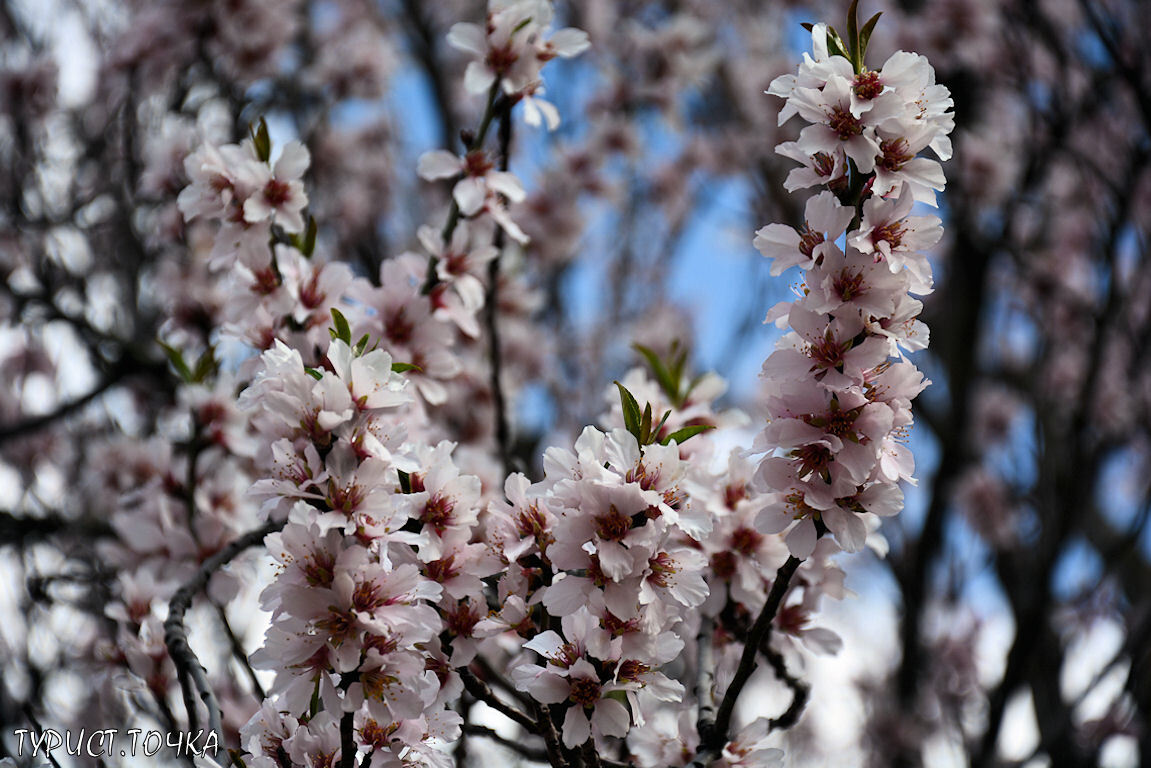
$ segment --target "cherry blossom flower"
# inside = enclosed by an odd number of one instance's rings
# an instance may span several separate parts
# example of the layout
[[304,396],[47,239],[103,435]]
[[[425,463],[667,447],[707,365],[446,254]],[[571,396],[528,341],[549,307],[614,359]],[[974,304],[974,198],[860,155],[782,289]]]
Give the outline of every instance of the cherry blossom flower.
[[475,215],[483,206],[490,190],[502,194],[513,202],[522,201],[525,195],[521,184],[513,173],[495,170],[495,166],[483,150],[473,150],[463,157],[458,156],[444,150],[432,150],[419,157],[419,177],[429,180],[461,177],[453,188],[453,197],[465,216]]
[[805,223],[801,232],[782,224],[771,224],[757,231],[753,245],[767,258],[772,259],[771,274],[778,275],[788,268],[797,265],[808,270],[827,255],[838,251],[835,241],[844,233],[854,214],[853,208],[843,206],[831,192],[826,191],[808,200],[805,209]]
[[550,3],[543,0],[507,0],[490,3],[486,26],[459,22],[450,29],[448,41],[451,46],[481,58],[469,63],[465,73],[465,87],[473,94],[485,94],[498,79],[504,92],[509,95],[520,94],[537,81],[539,70],[545,62],[557,57],[571,58],[585,51],[590,45],[586,32],[572,28],[559,29],[548,39],[543,39],[543,30],[549,26],[554,14]]
[[310,162],[310,156],[306,147],[298,141],[291,141],[283,146],[280,157],[270,169],[264,164],[248,164],[245,168],[247,186],[255,190],[244,202],[243,206],[245,222],[257,222],[271,218],[288,233],[297,233],[303,231],[305,222],[302,213],[308,202],[301,179]]
[[940,219],[935,216],[908,216],[915,201],[909,187],[905,187],[897,200],[888,200],[875,196],[864,202],[862,224],[848,237],[848,244],[866,254],[874,254],[876,260],[884,259],[892,273],[897,273],[906,265],[911,274],[922,279],[929,275],[930,270],[923,252],[937,243],[943,235]]

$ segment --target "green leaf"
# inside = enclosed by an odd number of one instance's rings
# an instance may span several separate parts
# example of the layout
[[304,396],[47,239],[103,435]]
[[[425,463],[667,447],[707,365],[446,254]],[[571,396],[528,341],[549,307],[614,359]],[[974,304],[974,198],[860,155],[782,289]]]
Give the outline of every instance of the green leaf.
[[652,422],[652,411],[650,403],[646,403],[642,417],[640,426],[641,438],[640,437],[641,444],[646,444],[650,443]]
[[184,360],[182,352],[162,341],[157,340],[179,377],[186,383],[193,383],[195,379],[192,371]]
[[309,717],[314,718],[319,711],[320,701],[320,686],[321,676],[317,674],[314,688],[309,705]]
[[[631,346],[644,357],[662,390],[674,404],[678,405],[679,399],[680,374],[675,370],[670,370],[653,350],[643,345],[636,343]],[[682,367],[682,362],[677,361],[673,368]]]
[[355,345],[354,350],[356,356],[362,356],[367,347],[370,335],[365,333]]
[[527,17],[520,22],[512,31],[509,37],[513,36],[527,26],[532,22],[532,17]]
[[310,258],[314,251],[315,247],[318,228],[315,218],[313,216],[309,216],[303,242],[303,247],[299,249],[303,255]]
[[847,46],[834,28],[829,26],[827,32],[827,44],[829,55],[838,55],[848,59],[850,62],[851,58]]
[[338,339],[351,346],[351,331],[348,323],[346,319],[338,309],[332,306],[331,313],[333,320],[334,328],[330,330],[333,339]]
[[304,233],[287,235],[286,239],[288,243],[302,254],[306,258],[310,258],[314,251],[316,241],[317,227],[314,217],[309,216],[307,225]]
[[848,13],[847,21],[848,41],[850,48],[850,58],[857,73],[860,71],[861,61],[862,63],[858,44],[859,40],[858,21],[858,6],[859,0],[852,0]]
[[668,445],[673,441],[681,445],[689,439],[705,431],[715,429],[715,425],[691,425],[680,429],[667,436],[662,442],[663,445]]
[[652,434],[653,440],[657,437],[663,428],[666,423],[672,412],[671,410],[667,410],[664,414],[659,423],[655,428]]
[[672,349],[674,356],[672,366],[670,372],[675,382],[675,406],[680,406],[688,394],[685,392],[680,392],[686,368],[687,358],[687,349],[680,350],[678,340],[672,342]]
[[622,690],[614,690],[604,694],[604,698],[611,698],[624,705],[630,710],[630,706],[627,700],[626,691]]
[[391,368],[392,372],[401,373],[414,370],[418,372],[422,372],[422,368],[416,364],[400,362],[393,362]]
[[808,22],[804,22],[800,24],[808,33],[813,32],[814,24]]
[[627,431],[636,437],[638,441],[642,441],[642,435],[640,431],[641,416],[638,404],[633,395],[619,382],[614,381],[620,393],[622,407],[625,427]]
[[405,494],[411,494],[411,486],[410,475],[408,472],[401,470],[397,470],[400,484],[401,492]]
[[860,32],[860,51],[859,55],[861,68],[863,63],[871,35],[882,13],[878,12],[867,21]]
[[305,372],[309,375],[316,380],[321,380],[323,375],[322,372],[314,368],[309,367],[305,367]]
[[258,158],[263,162],[269,162],[271,151],[271,143],[268,128],[264,117],[260,117],[257,123],[249,125],[249,132]]
[[200,357],[197,362],[195,368],[192,372],[192,379],[197,383],[202,383],[217,370],[217,362],[214,356],[214,350],[209,347]]

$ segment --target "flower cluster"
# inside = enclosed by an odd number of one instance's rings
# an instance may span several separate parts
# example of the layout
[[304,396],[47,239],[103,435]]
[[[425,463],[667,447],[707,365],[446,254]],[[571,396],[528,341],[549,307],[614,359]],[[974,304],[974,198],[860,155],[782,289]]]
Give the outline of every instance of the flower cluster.
[[[281,343],[261,356],[261,368],[240,401],[253,411],[253,422],[268,448],[269,476],[252,486],[267,515],[287,518],[283,531],[268,536],[267,545],[281,569],[260,599],[273,616],[264,647],[253,656],[253,664],[275,670],[274,710],[266,706],[245,730],[245,746],[260,765],[276,765],[276,750],[283,749],[296,761],[308,765],[341,752],[337,714],[356,713],[357,749],[371,754],[372,765],[385,765],[397,755],[433,754],[431,744],[458,738],[459,716],[444,707],[460,690],[436,644],[461,592],[458,584],[466,572],[478,586],[476,559],[464,556],[476,516],[478,481],[453,473],[449,443],[427,451],[405,445],[398,410],[411,400],[406,380],[393,371],[389,354],[334,338],[319,369],[306,367],[298,352]],[[274,736],[284,730],[295,735],[281,741]]]
[[[684,489],[688,466],[680,460],[677,444],[640,446],[635,436],[620,428],[605,433],[589,426],[575,443],[575,452],[553,447],[545,454],[546,479],[532,486],[520,475],[508,479],[509,506],[494,510],[489,543],[508,567],[500,582],[500,594],[515,595],[485,627],[514,626],[528,604],[540,603],[547,616],[561,618],[557,627],[532,636],[522,647],[536,653],[543,664],[524,659],[512,665],[511,679],[541,703],[556,706],[563,724],[563,743],[578,748],[591,736],[626,736],[632,722],[642,725],[653,701],[680,701],[684,687],[660,673],[659,668],[679,655],[685,643],[675,629],[707,596],[701,555],[680,543],[676,533],[702,538],[710,527],[705,513],[692,507]],[[623,705],[615,692],[623,693],[629,706]]]
[[545,39],[544,34],[554,18],[554,11],[549,0],[505,0],[491,3],[485,25],[458,22],[451,29],[447,40],[453,47],[477,57],[467,65],[464,82],[466,88],[471,94],[482,95],[498,85],[505,95],[524,102],[524,117],[528,124],[538,126],[542,119],[551,131],[559,125],[560,117],[555,106],[539,97],[544,91],[540,75],[543,65],[556,57],[569,58],[579,55],[590,46],[587,33],[576,28],[562,28]]
[[810,556],[823,530],[829,530],[843,549],[854,552],[865,546],[872,517],[894,515],[903,507],[899,481],[913,481],[913,458],[901,441],[912,421],[911,402],[928,383],[904,354],[927,346],[927,327],[917,319],[922,305],[913,295],[931,291],[931,270],[923,251],[940,240],[942,230],[937,216],[910,216],[915,201],[933,203],[944,182],[939,162],[916,155],[929,147],[943,160],[950,156],[951,100],[947,89],[934,83],[934,71],[923,56],[898,51],[878,71],[865,68],[859,39],[852,42],[851,53],[824,24],[812,27],[814,58],[807,55],[797,75],[780,76],[768,92],[786,99],[779,123],[798,115],[809,122],[796,141],[779,145],[778,152],[804,163],[788,177],[788,188],[825,187],[807,202],[802,229],[774,223],[756,233],[755,246],[772,261],[773,275],[795,265],[805,272],[800,298],[774,307],[767,317],[791,328],[764,365],[763,376],[769,381],[768,422],[756,447],[773,452],[760,463],[756,477],[771,499],[756,521],[761,533],[787,532],[787,547],[799,559]]
[[[861,549],[880,515],[894,514],[903,501],[896,483],[911,477],[910,455],[899,441],[924,378],[899,354],[927,343],[914,294],[930,290],[930,270],[921,251],[941,236],[938,218],[910,216],[917,183],[886,155],[884,146],[942,145],[949,118],[925,61],[894,56],[885,71],[848,76],[843,63],[819,48],[795,78],[779,78],[771,89],[789,95],[784,114],[823,115],[822,132],[806,130],[785,152],[802,153],[827,189],[809,202],[803,231],[777,225],[760,230],[756,242],[779,270],[799,265],[807,276],[802,298],[769,314],[793,329],[765,364],[770,419],[758,446],[774,452],[756,466],[736,449],[723,469],[709,465],[715,446],[701,432],[745,423],[742,412],[715,410],[726,384],[714,374],[693,378],[686,372],[686,352],[673,345],[667,358],[638,345],[653,374],[635,368],[618,384],[601,429],[586,427],[570,450],[553,446],[544,453],[542,480],[503,473],[504,500],[464,465],[427,406],[452,414],[449,393],[463,369],[453,343],[480,335],[477,314],[491,294],[505,237],[527,241],[506,207],[525,198],[523,186],[507,168],[508,146],[492,157],[485,148],[487,127],[520,100],[553,123],[553,108],[536,99],[542,63],[586,48],[586,36],[572,29],[543,36],[553,16],[547,2],[492,3],[486,27],[455,25],[449,41],[481,57],[468,65],[467,88],[489,96],[480,127],[460,156],[438,149],[419,158],[420,177],[454,181],[446,226],[418,230],[425,254],[405,253],[382,262],[378,283],[313,259],[317,226],[303,217],[305,150],[290,142],[274,163],[264,128],[239,145],[204,146],[187,160],[192,183],[179,198],[186,217],[217,221],[211,265],[229,271],[239,307],[232,331],[263,352],[243,365],[250,379],[240,395],[259,476],[248,491],[264,518],[283,527],[265,541],[279,568],[260,599],[272,622],[253,664],[276,672],[269,698],[240,734],[253,766],[451,764],[442,747],[459,736],[467,711],[450,708],[463,689],[544,737],[550,755],[605,751],[612,739],[627,739],[639,765],[683,764],[698,752],[717,765],[772,765],[782,756],[768,741],[772,726],[761,717],[733,736],[704,728],[703,700],[724,696],[736,673],[752,621],[778,586],[773,650],[795,642],[822,654],[838,651],[839,637],[810,623],[822,599],[846,594],[834,553]],[[526,711],[505,703],[484,685],[498,680]],[[684,658],[712,683],[685,686]],[[779,581],[788,562],[801,573],[793,585]],[[692,710],[694,695],[699,724],[668,714]]]

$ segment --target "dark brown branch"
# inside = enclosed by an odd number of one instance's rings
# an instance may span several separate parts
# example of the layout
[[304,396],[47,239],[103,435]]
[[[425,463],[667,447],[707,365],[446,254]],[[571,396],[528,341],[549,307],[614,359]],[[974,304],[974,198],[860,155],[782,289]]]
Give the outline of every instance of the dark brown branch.
[[[38,733],[44,733],[44,728],[38,720],[29,705],[25,705],[24,712],[26,716]],[[61,768],[60,764],[54,756],[51,750],[45,749],[44,753],[53,768]]]
[[58,534],[89,538],[112,536],[115,532],[105,521],[89,518],[81,518],[77,520],[68,520],[58,514],[54,514],[44,517],[18,516],[8,511],[0,510],[0,543],[9,544],[19,542],[43,539]]
[[530,696],[518,690],[500,674],[482,654],[478,654],[472,663],[482,675],[480,679],[500,687],[505,692],[511,696],[524,707],[530,708],[532,700]]
[[697,727],[701,733],[707,727],[714,727],[716,714],[715,691],[714,624],[710,618],[703,617],[697,637],[697,678],[696,693],[699,709]]
[[249,679],[254,697],[262,703],[267,695],[252,667],[246,650],[232,628],[223,606],[215,604],[222,626],[234,656],[244,670]]
[[526,746],[522,743],[502,736],[494,730],[485,726],[465,722],[463,726],[463,732],[467,735],[484,737],[512,750],[527,759],[537,762],[549,763],[549,756],[547,751]]
[[14,424],[0,426],[0,443],[40,431],[82,409],[122,380],[130,372],[126,366],[117,366],[95,387],[84,395],[60,405],[54,410],[48,413],[28,418]]
[[696,764],[707,764],[712,757],[720,753],[727,741],[734,707],[744,687],[757,666],[756,657],[759,650],[769,638],[771,626],[789,586],[792,577],[802,561],[792,555],[778,570],[770,592],[763,608],[748,635],[743,652],[734,676],[720,705],[714,722],[701,722],[699,726],[701,745]]
[[455,141],[459,133],[459,128],[452,107],[452,100],[445,76],[446,68],[436,55],[438,38],[440,33],[432,28],[431,20],[427,18],[419,0],[403,0],[402,4],[412,39],[414,52],[429,79],[434,97],[441,119],[441,144],[444,149],[453,150]]
[[460,673],[466,690],[476,698],[512,720],[532,733],[537,733],[539,726],[533,719],[516,708],[506,703],[497,697],[488,685],[477,677],[468,669],[462,669]]
[[[505,239],[503,227],[497,226],[494,237],[495,257],[488,263],[488,280],[485,313],[485,318],[489,341],[490,383],[494,409],[495,433],[500,459],[505,476],[513,472],[509,428],[506,411],[506,401],[501,381],[502,361],[498,321],[500,265]],[[498,131],[499,147],[498,165],[500,171],[507,172],[509,165],[512,134],[511,103],[501,99],[502,108],[499,112],[499,127]]]
[[[1120,235],[1131,213],[1132,195],[1119,195],[1117,209],[1109,222],[1102,251],[1107,253],[1111,277],[1104,304],[1095,315],[1096,327],[1085,368],[1086,374],[1076,395],[1074,407],[1065,423],[1055,421],[1050,412],[1044,414],[1046,442],[1040,463],[1038,487],[1050,490],[1044,495],[1054,515],[1044,523],[1029,580],[1034,586],[1018,595],[1007,589],[1016,619],[1016,634],[1008,654],[1003,676],[988,697],[988,724],[972,764],[978,768],[987,768],[994,763],[999,736],[1009,697],[1024,683],[1035,664],[1054,599],[1052,592],[1052,575],[1064,546],[1075,532],[1094,485],[1085,480],[1097,478],[1104,458],[1103,448],[1092,434],[1090,412],[1100,389],[1103,366],[1103,352],[1121,315],[1123,282],[1117,279]],[[1148,155],[1140,149],[1132,159],[1122,188],[1129,188],[1148,161]],[[1004,571],[1009,564],[1000,556],[995,564]],[[1001,577],[1006,587],[1015,580]]]
[[349,711],[344,713],[340,721],[341,759],[340,764],[342,768],[355,768],[356,749],[354,739],[354,712]]
[[545,705],[533,703],[533,708],[536,714],[545,744],[548,760],[554,768],[568,768],[569,764],[555,727],[549,707]]
[[[207,679],[207,673],[188,643],[184,617],[196,594],[203,590],[214,572],[250,547],[262,543],[266,536],[283,528],[285,521],[270,522],[237,538],[203,562],[192,579],[180,587],[170,601],[168,616],[164,623],[166,646],[177,670],[185,700],[185,705],[189,705],[189,686],[194,686],[208,712],[210,730],[222,736],[220,708]],[[195,706],[189,706],[188,713],[190,723],[195,719]]]
[[807,683],[791,675],[787,669],[783,656],[765,642],[761,650],[778,679],[786,685],[792,692],[792,701],[788,708],[780,716],[769,720],[769,730],[784,730],[792,727],[797,723],[805,708],[810,694],[810,688]]

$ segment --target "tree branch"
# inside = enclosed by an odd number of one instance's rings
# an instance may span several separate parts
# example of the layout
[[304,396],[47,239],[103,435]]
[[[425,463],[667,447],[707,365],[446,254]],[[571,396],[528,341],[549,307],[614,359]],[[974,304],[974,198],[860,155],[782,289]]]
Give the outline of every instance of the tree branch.
[[700,721],[701,748],[694,765],[704,765],[721,752],[728,739],[728,734],[735,705],[743,688],[757,666],[756,655],[770,635],[771,627],[792,578],[802,561],[791,554],[785,564],[778,569],[775,580],[764,606],[748,635],[743,652],[734,676],[719,707],[718,713],[714,722]]
[[459,130],[452,107],[452,101],[448,86],[444,76],[446,69],[436,55],[436,46],[439,33],[433,29],[430,21],[424,14],[419,0],[403,0],[402,5],[412,36],[413,48],[416,56],[428,76],[441,119],[441,145],[448,150],[453,149]]
[[714,634],[714,624],[710,618],[703,617],[697,637],[698,654],[697,659],[697,678],[696,693],[699,709],[697,729],[701,734],[707,727],[714,727],[716,715],[716,707],[714,691],[715,679]]
[[116,366],[100,383],[84,395],[60,405],[54,410],[48,413],[31,417],[13,424],[0,426],[0,444],[19,437],[34,433],[49,426],[83,408],[122,380],[129,372],[126,366]]
[[[510,449],[510,437],[506,411],[506,403],[501,381],[502,360],[498,322],[500,262],[505,240],[503,227],[497,226],[494,237],[495,257],[488,263],[488,281],[485,311],[485,317],[489,340],[490,383],[494,408],[495,432],[498,449],[504,474],[509,475],[513,470]],[[500,171],[506,172],[509,168],[510,148],[512,137],[511,103],[501,98],[502,107],[499,111],[499,149],[498,166]]]
[[512,750],[527,759],[535,762],[548,763],[550,759],[547,751],[528,747],[517,741],[503,737],[496,731],[488,727],[466,722],[463,726],[463,732],[467,735],[484,737]]
[[190,698],[190,688],[194,686],[208,712],[210,730],[222,736],[220,708],[207,679],[206,671],[188,643],[184,617],[196,594],[205,588],[212,574],[249,547],[262,543],[266,536],[283,528],[285,521],[270,522],[239,537],[204,561],[192,578],[177,590],[170,602],[168,616],[164,623],[166,647],[178,673],[190,724],[195,719],[195,708]]
[[355,712],[351,711],[343,713],[340,722],[341,758],[340,764],[342,768],[355,768],[356,749],[354,739],[354,720]]
[[521,711],[499,699],[487,684],[474,675],[470,669],[461,669],[460,674],[466,690],[478,700],[483,702],[523,727],[532,733],[537,733],[540,725]]
[[787,669],[783,656],[769,645],[765,640],[761,649],[778,679],[786,685],[792,692],[792,701],[787,710],[777,717],[769,720],[769,730],[785,730],[795,725],[801,716],[809,698],[810,688],[807,683],[791,675]]

